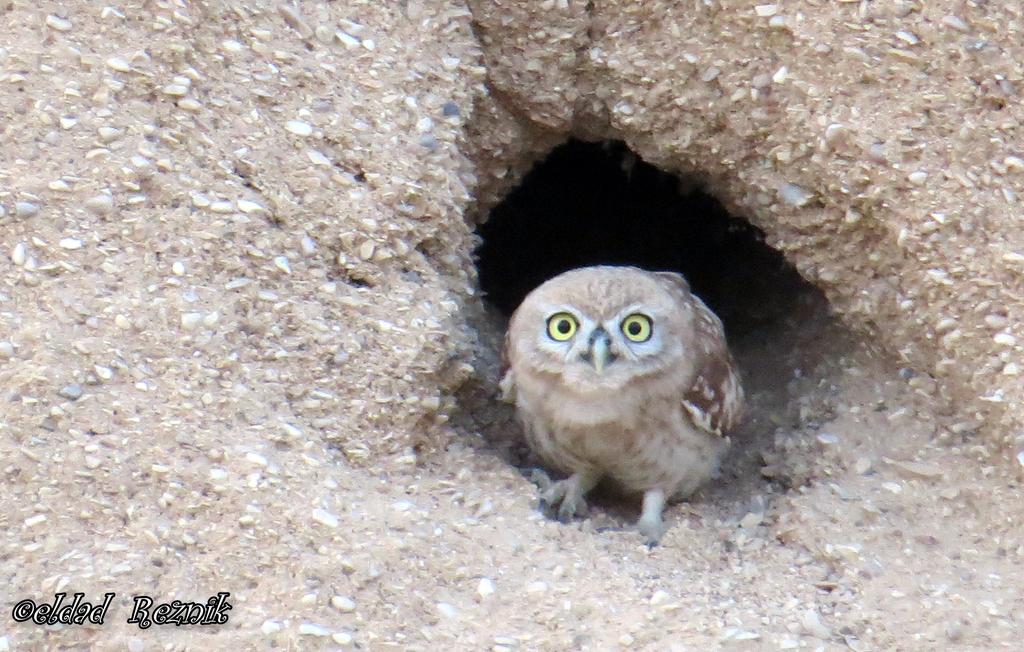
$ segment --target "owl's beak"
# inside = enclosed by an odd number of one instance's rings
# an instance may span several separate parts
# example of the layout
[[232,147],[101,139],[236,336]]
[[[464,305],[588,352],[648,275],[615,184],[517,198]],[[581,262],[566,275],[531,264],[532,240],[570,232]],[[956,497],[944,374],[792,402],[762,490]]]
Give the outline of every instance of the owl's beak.
[[610,342],[608,334],[602,328],[598,328],[591,337],[591,344],[589,352],[589,360],[598,374],[603,373],[604,368],[612,361],[614,357],[610,351]]

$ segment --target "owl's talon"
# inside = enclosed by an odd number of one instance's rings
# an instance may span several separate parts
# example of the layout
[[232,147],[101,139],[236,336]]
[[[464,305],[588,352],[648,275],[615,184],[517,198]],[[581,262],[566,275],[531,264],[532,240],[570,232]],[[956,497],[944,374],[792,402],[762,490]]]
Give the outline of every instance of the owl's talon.
[[644,493],[642,514],[637,524],[637,528],[644,537],[646,544],[650,547],[657,545],[666,530],[662,520],[662,513],[666,500],[665,492],[658,489],[652,489]]
[[563,523],[569,523],[577,516],[583,516],[587,510],[587,505],[583,495],[596,484],[596,479],[592,475],[576,473],[567,479],[552,483],[546,488],[542,489],[539,499],[540,508],[546,515]]
[[648,521],[641,518],[637,524],[637,529],[644,538],[646,545],[650,548],[657,546],[666,529],[660,518],[655,522]]
[[550,484],[547,488],[542,488],[540,493],[539,500],[542,510],[552,507],[562,502],[567,492],[567,480],[563,480],[558,482]]
[[559,521],[564,524],[570,523],[576,515],[583,516],[587,513],[587,503],[581,495],[572,501],[568,495],[562,501],[557,513]]
[[536,486],[542,492],[547,491],[551,486],[553,484],[548,474],[540,468],[535,468],[531,470],[529,478],[530,482]]

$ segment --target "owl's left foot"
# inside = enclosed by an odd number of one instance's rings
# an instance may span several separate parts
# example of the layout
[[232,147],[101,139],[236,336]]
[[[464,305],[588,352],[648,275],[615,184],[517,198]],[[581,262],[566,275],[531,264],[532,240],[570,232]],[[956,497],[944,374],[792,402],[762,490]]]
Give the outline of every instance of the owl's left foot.
[[[571,522],[575,516],[586,514],[587,507],[584,495],[597,484],[597,478],[589,474],[583,473],[575,473],[567,479],[552,483],[544,476],[546,483],[541,480],[537,482],[540,489],[540,509],[548,515],[564,523]],[[536,473],[533,478],[539,479]]]

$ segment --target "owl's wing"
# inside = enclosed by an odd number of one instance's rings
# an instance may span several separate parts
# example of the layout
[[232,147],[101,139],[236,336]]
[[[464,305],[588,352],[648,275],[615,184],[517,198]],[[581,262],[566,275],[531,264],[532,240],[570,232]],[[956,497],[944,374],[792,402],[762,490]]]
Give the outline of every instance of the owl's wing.
[[715,314],[697,298],[693,296],[693,304],[695,308],[695,353],[701,358],[692,385],[683,397],[682,407],[695,425],[706,431],[722,437],[739,424],[742,417],[744,396],[737,367],[727,347],[721,322]]

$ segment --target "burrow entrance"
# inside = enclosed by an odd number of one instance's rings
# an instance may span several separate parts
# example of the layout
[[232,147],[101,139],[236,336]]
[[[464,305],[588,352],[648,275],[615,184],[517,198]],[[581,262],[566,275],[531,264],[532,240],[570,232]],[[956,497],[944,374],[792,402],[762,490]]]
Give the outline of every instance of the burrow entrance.
[[[810,469],[794,468],[786,451],[775,452],[781,431],[804,434],[821,426],[830,413],[827,405],[807,405],[820,399],[822,392],[807,391],[827,382],[841,356],[854,340],[831,318],[824,294],[801,277],[780,252],[765,244],[763,232],[742,217],[731,215],[694,180],[683,179],[642,161],[620,141],[588,142],[571,140],[553,149],[491,213],[478,230],[477,268],[485,300],[493,309],[487,329],[502,333],[507,319],[529,291],[547,279],[569,269],[593,264],[628,264],[651,270],[669,270],[684,273],[696,293],[723,319],[731,346],[742,368],[748,397],[748,418],[723,469],[722,491],[755,491],[754,483],[768,481],[787,486],[805,482]],[[736,478],[746,478],[746,488],[737,489]],[[509,420],[493,418],[505,429]]]

